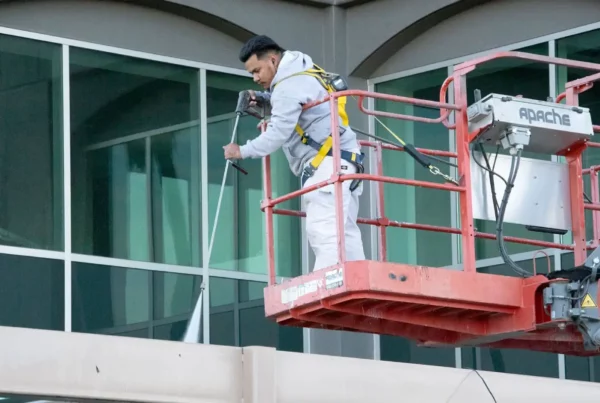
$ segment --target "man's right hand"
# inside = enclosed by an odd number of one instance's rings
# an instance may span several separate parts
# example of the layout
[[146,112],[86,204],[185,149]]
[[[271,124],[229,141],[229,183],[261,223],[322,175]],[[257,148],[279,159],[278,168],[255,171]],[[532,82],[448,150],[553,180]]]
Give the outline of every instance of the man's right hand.
[[257,104],[256,94],[254,90],[247,90],[247,91],[250,95],[250,101],[249,106],[256,106]]
[[239,92],[238,102],[236,109],[236,113],[245,113],[248,109],[257,105],[259,101],[254,90],[245,90]]

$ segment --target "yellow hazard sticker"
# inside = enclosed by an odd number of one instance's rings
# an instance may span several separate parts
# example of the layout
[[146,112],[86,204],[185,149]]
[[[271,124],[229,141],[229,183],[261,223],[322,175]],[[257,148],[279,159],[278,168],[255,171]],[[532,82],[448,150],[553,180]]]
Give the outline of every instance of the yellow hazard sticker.
[[581,307],[584,308],[593,308],[597,307],[596,303],[594,301],[588,292],[584,298]]

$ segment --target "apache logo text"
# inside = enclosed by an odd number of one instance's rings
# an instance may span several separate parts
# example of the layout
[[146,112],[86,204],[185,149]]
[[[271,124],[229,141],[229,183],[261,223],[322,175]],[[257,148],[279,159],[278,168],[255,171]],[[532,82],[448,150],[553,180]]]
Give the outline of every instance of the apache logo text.
[[554,110],[550,111],[536,110],[528,108],[519,108],[519,117],[522,119],[526,119],[530,124],[533,122],[543,122],[553,124],[557,124],[563,126],[570,126],[570,116],[566,114],[561,115]]

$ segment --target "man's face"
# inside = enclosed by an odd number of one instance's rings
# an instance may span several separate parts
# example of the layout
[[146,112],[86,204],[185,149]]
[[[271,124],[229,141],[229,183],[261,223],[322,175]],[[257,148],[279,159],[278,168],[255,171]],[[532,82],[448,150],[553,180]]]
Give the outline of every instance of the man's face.
[[268,54],[259,59],[256,55],[252,55],[245,63],[245,67],[248,72],[253,75],[254,82],[260,85],[265,89],[269,89],[277,70],[278,60],[276,54]]

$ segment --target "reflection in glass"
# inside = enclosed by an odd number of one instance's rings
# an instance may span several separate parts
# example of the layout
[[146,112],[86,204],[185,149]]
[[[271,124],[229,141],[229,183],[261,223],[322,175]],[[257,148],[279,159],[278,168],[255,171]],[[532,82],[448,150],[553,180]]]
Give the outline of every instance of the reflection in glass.
[[60,260],[44,259],[39,258],[0,254],[0,326],[9,326],[53,330],[64,330],[64,300],[65,296],[64,281],[64,262]]
[[127,259],[182,265],[201,266],[200,164],[199,107],[198,71],[194,69],[81,49],[71,49],[71,84],[73,251],[79,253]]
[[264,346],[273,347],[279,350],[298,352],[303,352],[303,328],[280,326],[271,320],[265,318],[263,292],[266,283],[210,277],[210,344],[237,346]]
[[63,250],[63,169],[62,146],[62,50],[60,45],[9,36],[0,35],[0,186],[2,190],[0,198],[0,244],[4,245],[55,250]]
[[[600,30],[596,30],[556,40],[556,53],[557,57],[580,61],[595,63],[600,63],[600,55],[598,52],[598,41],[600,38]],[[593,124],[600,124],[600,108],[597,106],[600,99],[600,89],[597,84],[579,96],[579,105],[589,108]],[[564,92],[566,83],[572,81],[582,78],[593,73],[585,70],[557,66],[556,77],[557,93]],[[583,152],[583,168],[587,168],[591,166],[600,164],[600,149],[589,147]],[[586,237],[588,240],[593,238],[593,224],[592,217],[593,213],[590,209],[585,211],[586,231]],[[584,192],[588,197],[592,198],[589,174],[584,176]],[[563,239],[563,243],[573,243],[570,231]],[[591,141],[596,142],[600,142],[600,135],[595,133]]]
[[[264,216],[260,209],[260,203],[263,198],[263,185],[262,164],[260,159],[249,159],[239,162],[248,172],[247,176],[230,167],[228,172],[210,264],[211,268],[266,274],[267,266]],[[249,78],[242,77],[207,71],[208,113],[208,149],[217,151],[208,153],[208,177],[209,227],[212,231],[225,165],[221,148],[230,141],[235,121],[234,109],[237,102],[239,91],[256,87]],[[294,217],[275,215],[274,221],[275,257],[277,274],[283,276],[294,276],[301,274],[301,243],[300,220]],[[291,172],[283,152],[279,150],[271,156],[271,173],[274,197],[289,193],[299,188],[299,180]],[[259,135],[257,128],[258,119],[247,116],[240,119],[236,140],[239,145]],[[300,210],[300,199],[295,199],[282,204],[277,208]]]
[[189,265],[199,265],[200,244],[194,246],[192,242],[199,242],[199,226],[191,223],[200,217],[192,214],[192,210],[197,211],[198,199],[193,192],[199,189],[192,184],[198,179],[197,171],[192,173],[191,169],[194,165],[193,135],[195,129],[184,129],[179,131],[152,137],[151,142],[152,174],[152,198],[153,248],[156,261],[172,264]]
[[[386,214],[390,219],[397,221],[451,227],[451,215],[450,192],[410,186],[405,186],[385,183],[384,188],[385,196]],[[388,227],[387,232],[387,257],[389,261],[438,267],[452,265],[452,250],[451,235],[433,232]],[[449,131],[441,124],[431,124],[386,118],[381,121],[405,141],[417,147],[448,151],[450,142]],[[375,85],[377,91],[383,93],[438,101],[440,88],[447,75],[447,69],[444,68]],[[434,182],[436,178],[405,152],[383,150],[383,167],[384,175],[388,176]],[[439,110],[382,100],[376,100],[376,109],[388,112],[431,118],[439,117]],[[376,123],[375,134],[398,144],[397,140],[380,124]],[[450,174],[448,164],[437,163],[438,168],[446,174]],[[390,206],[397,205],[397,200],[402,200],[402,207],[394,209]]]
[[388,361],[438,366],[451,367],[455,367],[455,350],[448,348],[441,349],[437,348],[430,348],[417,346],[417,342],[403,338],[385,335],[380,335],[381,352],[380,350],[381,360]]
[[73,331],[79,332],[118,335],[122,336],[171,340],[182,340],[187,324],[200,292],[201,276],[196,276],[117,267],[103,266],[84,263],[73,263],[73,300],[72,325]]

